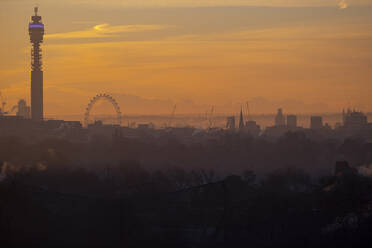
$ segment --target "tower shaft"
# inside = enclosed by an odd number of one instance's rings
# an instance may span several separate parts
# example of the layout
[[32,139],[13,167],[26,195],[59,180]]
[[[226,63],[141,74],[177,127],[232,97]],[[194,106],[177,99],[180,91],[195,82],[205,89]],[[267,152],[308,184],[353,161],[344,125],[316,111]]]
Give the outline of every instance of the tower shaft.
[[40,71],[31,71],[31,115],[33,120],[43,120],[43,71],[39,70]]

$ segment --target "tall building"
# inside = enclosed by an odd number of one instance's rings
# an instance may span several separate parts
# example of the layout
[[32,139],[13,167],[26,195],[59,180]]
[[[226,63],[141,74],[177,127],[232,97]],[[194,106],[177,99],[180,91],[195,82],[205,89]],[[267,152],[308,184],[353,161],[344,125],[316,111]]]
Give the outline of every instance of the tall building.
[[239,123],[239,129],[245,128],[244,127],[244,122],[242,109],[241,108]]
[[22,117],[26,119],[29,119],[30,117],[30,107],[28,106],[27,105],[25,100],[23,99],[19,100],[19,101],[17,106],[18,110],[16,114],[17,116]]
[[295,115],[288,115],[287,118],[287,127],[290,128],[296,128],[297,126],[297,116]]
[[231,116],[227,117],[227,119],[226,128],[230,130],[234,130],[235,128],[235,116]]
[[368,120],[366,114],[365,116],[362,112],[354,111],[356,110],[351,111],[349,108],[346,113],[343,110],[343,121],[344,127],[351,128],[359,128],[367,125],[368,124]]
[[323,126],[322,117],[320,116],[311,116],[310,119],[310,128],[313,129],[319,129],[323,128]]
[[42,57],[40,45],[43,41],[44,31],[44,26],[41,21],[41,16],[38,16],[38,9],[39,8],[35,7],[35,15],[31,17],[31,21],[29,24],[29,30],[30,40],[32,45],[31,54],[31,116],[33,120],[39,121],[43,120],[43,80],[42,61]]
[[285,118],[284,116],[281,108],[279,108],[276,116],[275,117],[275,126],[285,126]]

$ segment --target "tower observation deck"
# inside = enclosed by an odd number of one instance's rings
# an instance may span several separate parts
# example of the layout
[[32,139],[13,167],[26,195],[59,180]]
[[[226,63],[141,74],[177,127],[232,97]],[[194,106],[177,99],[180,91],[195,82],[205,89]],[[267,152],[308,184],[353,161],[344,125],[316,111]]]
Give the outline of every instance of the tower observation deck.
[[30,40],[32,45],[31,54],[31,115],[33,120],[39,121],[43,120],[43,80],[42,61],[42,57],[40,45],[43,41],[44,31],[44,26],[41,21],[41,16],[38,16],[38,9],[39,8],[35,7],[35,15],[31,17],[31,21],[29,24],[29,30]]

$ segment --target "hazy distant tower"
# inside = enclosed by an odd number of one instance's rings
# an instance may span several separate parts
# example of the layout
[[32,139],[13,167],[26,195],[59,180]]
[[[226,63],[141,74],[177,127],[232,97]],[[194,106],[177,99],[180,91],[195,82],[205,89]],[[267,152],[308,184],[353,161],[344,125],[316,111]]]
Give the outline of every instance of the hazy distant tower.
[[245,128],[244,127],[244,122],[242,108],[241,109],[239,123],[239,129]]
[[285,118],[283,114],[282,108],[279,108],[277,112],[277,115],[275,117],[275,126],[285,126]]
[[32,44],[31,55],[31,116],[33,120],[39,121],[43,120],[43,80],[42,61],[42,57],[40,45],[43,41],[44,30],[44,26],[41,21],[41,16],[38,16],[38,9],[39,8],[35,7],[35,15],[31,17],[31,21],[29,25],[29,30],[30,40]]

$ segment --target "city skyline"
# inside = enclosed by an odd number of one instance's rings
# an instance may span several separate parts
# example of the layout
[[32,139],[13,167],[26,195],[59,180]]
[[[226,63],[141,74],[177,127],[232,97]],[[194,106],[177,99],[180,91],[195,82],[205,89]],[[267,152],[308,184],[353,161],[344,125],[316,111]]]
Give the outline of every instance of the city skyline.
[[107,248],[134,247],[222,248],[227,247],[306,247],[329,248],[370,247],[372,242],[372,81],[372,0],[38,0],[37,4],[29,0],[0,0],[0,20],[3,25],[0,43],[0,199],[0,247],[103,247]]
[[[179,113],[198,113],[206,111],[206,106],[214,105],[222,112],[237,112],[237,106],[247,101],[253,102],[254,113],[273,113],[279,107],[284,107],[289,112],[340,112],[342,108],[354,107],[370,113],[372,103],[368,95],[370,87],[372,53],[370,47],[372,18],[366,15],[371,8],[366,1],[342,1],[335,5],[330,3],[320,6],[314,1],[307,7],[295,5],[289,1],[282,1],[284,5],[261,4],[267,7],[225,7],[222,1],[216,1],[207,7],[193,6],[176,6],[172,4],[165,6],[118,6],[115,0],[104,6],[88,1],[73,4],[68,0],[64,7],[53,1],[49,3],[42,1],[39,6],[47,28],[44,51],[45,71],[45,112],[47,116],[73,114],[82,114],[91,97],[98,93],[110,92],[119,99],[124,114],[168,114],[174,103],[180,104]],[[23,22],[32,12],[32,5],[26,1],[9,2],[3,1],[4,10],[1,16],[12,24],[4,30],[8,38],[2,40],[1,50],[10,60],[0,62],[1,91],[11,105],[24,97],[29,103],[29,47],[25,27],[28,22]],[[154,103],[153,108],[148,109],[149,102]]]

